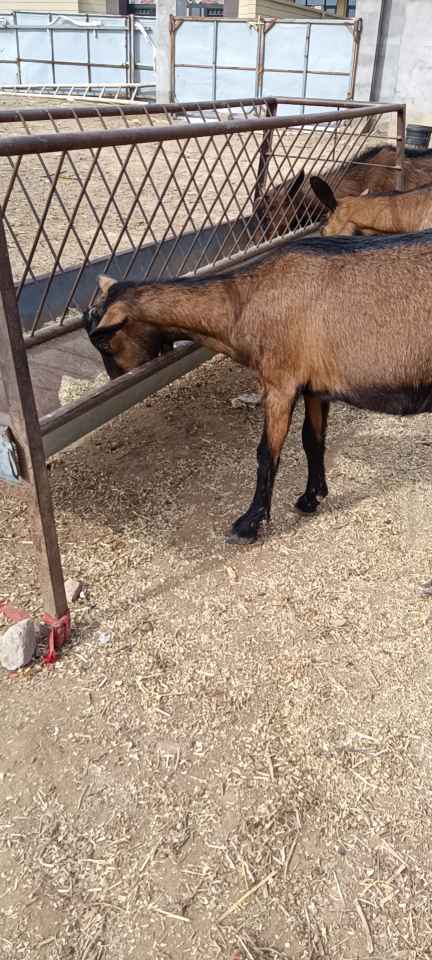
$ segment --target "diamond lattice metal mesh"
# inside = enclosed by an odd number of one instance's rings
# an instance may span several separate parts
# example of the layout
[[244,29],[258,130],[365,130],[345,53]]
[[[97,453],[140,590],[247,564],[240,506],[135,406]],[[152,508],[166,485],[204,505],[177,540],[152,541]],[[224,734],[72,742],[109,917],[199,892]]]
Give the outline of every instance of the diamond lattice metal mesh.
[[[286,186],[299,171],[323,173],[334,186],[344,174],[347,162],[373,141],[379,116],[350,118],[310,124],[306,115],[301,126],[288,126],[285,117],[275,129],[238,130],[237,119],[268,116],[268,105],[260,101],[253,106],[237,104],[235,111],[225,106],[174,108],[177,112],[152,112],[144,107],[134,114],[119,108],[113,117],[96,108],[91,116],[83,117],[77,108],[61,119],[54,109],[45,111],[45,118],[33,119],[24,111],[0,123],[0,136],[46,132],[71,133],[153,126],[161,139],[153,142],[89,146],[85,148],[30,154],[0,155],[0,197],[19,304],[28,284],[37,281],[37,303],[31,325],[32,334],[47,322],[63,323],[81,311],[80,284],[89,265],[98,260],[101,273],[113,269],[120,278],[136,278],[143,246],[151,245],[142,279],[168,277],[201,270],[261,249],[265,245],[313,227],[318,223],[319,206],[308,190],[302,190],[303,206],[302,219],[296,218],[299,197],[290,198]],[[57,277],[75,268],[61,311],[53,310],[49,297]],[[187,139],[171,139],[173,122],[180,137],[187,124],[201,122],[200,133]],[[206,124],[219,120],[221,132],[206,133]]]

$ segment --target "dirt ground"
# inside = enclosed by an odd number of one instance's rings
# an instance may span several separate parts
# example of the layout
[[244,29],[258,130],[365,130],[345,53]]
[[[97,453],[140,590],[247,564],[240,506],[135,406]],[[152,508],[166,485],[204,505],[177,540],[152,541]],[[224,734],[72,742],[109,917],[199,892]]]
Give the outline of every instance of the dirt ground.
[[[419,596],[418,585],[431,577],[431,426],[423,416],[407,422],[334,407],[329,428],[329,498],[314,518],[298,517],[292,507],[305,482],[305,465],[300,441],[301,409],[297,411],[276,486],[272,526],[258,545],[244,549],[224,545],[223,532],[246,505],[252,493],[261,411],[232,408],[231,397],[254,386],[251,376],[220,357],[114,421],[54,460],[51,474],[65,574],[85,580],[85,596],[73,606],[73,643],[52,670],[35,665],[12,679],[2,673],[0,693],[0,955],[3,960],[196,960],[359,960],[365,958],[420,960],[432,957],[431,732],[432,671],[430,653],[432,599]],[[35,613],[41,612],[26,515],[19,503],[2,501],[0,590]]]

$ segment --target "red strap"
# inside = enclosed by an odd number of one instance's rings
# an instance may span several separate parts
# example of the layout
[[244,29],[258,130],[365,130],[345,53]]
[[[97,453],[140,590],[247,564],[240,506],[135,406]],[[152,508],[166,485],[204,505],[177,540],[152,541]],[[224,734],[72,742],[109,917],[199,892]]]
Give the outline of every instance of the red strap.
[[67,611],[61,618],[57,619],[48,614],[43,615],[44,622],[50,627],[50,631],[48,641],[48,653],[44,658],[44,662],[48,664],[54,663],[57,658],[57,650],[62,647],[65,642],[67,642],[70,636],[71,624],[70,611]]
[[18,622],[22,620],[30,618],[30,615],[26,612],[20,609],[14,607],[7,601],[0,601],[0,612],[9,620],[14,622]]
[[[71,623],[70,611],[67,611],[61,618],[55,618],[48,614],[43,614],[43,620],[50,628],[48,643],[48,654],[43,658],[45,663],[50,664],[54,663],[57,658],[57,650],[70,639]],[[13,622],[18,622],[25,619],[31,618],[27,612],[14,607],[5,599],[0,602],[0,612],[8,619]]]

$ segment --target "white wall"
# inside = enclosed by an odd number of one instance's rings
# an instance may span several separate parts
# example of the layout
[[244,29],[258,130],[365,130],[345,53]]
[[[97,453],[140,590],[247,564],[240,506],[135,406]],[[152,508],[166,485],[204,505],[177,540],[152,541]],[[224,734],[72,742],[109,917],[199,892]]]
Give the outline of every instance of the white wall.
[[361,41],[356,94],[357,99],[369,99],[373,72],[381,6],[383,1],[382,34],[382,50],[378,50],[375,99],[385,101],[401,101],[407,104],[407,122],[432,124],[432,0],[357,0],[357,16],[363,17],[363,33]]

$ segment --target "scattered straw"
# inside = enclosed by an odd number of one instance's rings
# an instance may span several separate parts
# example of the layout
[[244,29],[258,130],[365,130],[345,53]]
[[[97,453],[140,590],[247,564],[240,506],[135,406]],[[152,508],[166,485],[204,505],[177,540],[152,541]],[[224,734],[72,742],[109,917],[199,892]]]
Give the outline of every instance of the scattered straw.
[[228,908],[219,918],[219,922],[221,922],[234,912],[241,906],[254,894],[261,888],[272,880],[278,871],[273,870],[266,876],[254,885]]
[[366,938],[366,944],[367,950],[370,955],[374,953],[374,946],[371,934],[369,925],[359,900],[356,898],[354,902],[355,908],[360,919]]

